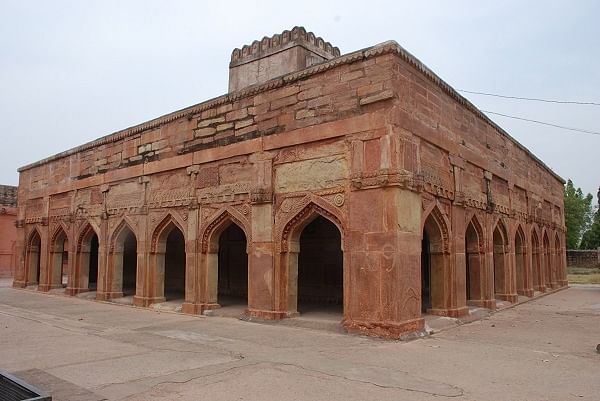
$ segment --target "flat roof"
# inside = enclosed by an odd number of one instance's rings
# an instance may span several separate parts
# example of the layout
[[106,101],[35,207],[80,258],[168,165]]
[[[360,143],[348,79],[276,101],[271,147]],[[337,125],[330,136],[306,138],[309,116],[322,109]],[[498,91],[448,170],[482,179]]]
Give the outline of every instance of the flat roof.
[[395,41],[388,41],[370,47],[343,55],[314,65],[303,70],[287,74],[264,83],[258,84],[205,101],[161,116],[137,125],[132,126],[51,156],[21,167],[17,170],[20,172],[99,146],[120,140],[136,134],[217,106],[273,89],[281,87],[312,75],[343,65],[385,54],[396,54],[414,67],[439,87],[446,93],[493,127],[524,151],[543,168],[564,185],[566,181],[524,146],[493,121],[473,104],[459,93],[419,60]]

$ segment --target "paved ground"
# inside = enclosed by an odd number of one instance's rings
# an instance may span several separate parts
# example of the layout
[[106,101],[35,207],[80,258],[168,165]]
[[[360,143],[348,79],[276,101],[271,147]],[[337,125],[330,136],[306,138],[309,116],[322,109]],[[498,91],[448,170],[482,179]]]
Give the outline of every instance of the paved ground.
[[12,289],[0,283],[0,368],[13,372],[44,388],[53,389],[55,400],[279,400],[536,400],[600,400],[600,356],[595,349],[600,340],[600,286],[577,286],[498,313],[485,319],[437,333],[428,338],[407,342],[394,342],[275,324],[260,324],[223,317],[194,317]]

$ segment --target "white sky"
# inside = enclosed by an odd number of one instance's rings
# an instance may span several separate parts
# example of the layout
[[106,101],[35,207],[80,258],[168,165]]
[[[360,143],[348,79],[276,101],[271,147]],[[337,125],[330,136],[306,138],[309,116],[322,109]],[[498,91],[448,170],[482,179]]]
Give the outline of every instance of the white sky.
[[[162,1],[0,1],[0,113],[1,129],[0,184],[18,184],[18,167],[157,116],[227,93],[228,63],[232,49],[300,24],[346,53],[392,39],[397,41],[456,89],[530,97],[600,102],[600,2],[590,1],[363,1],[241,2]],[[494,120],[565,179],[572,178],[577,186],[595,195],[600,184],[600,136],[588,135],[491,116]],[[600,132],[600,107],[544,104],[466,95],[478,108]]]

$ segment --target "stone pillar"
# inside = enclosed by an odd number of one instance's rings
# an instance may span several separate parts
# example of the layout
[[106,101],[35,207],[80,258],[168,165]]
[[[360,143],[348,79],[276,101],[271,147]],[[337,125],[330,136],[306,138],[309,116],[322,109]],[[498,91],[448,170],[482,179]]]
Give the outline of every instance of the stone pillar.
[[370,335],[397,338],[407,333],[423,330],[424,324],[420,310],[420,293],[421,289],[420,274],[421,246],[421,198],[419,194],[406,189],[394,188],[374,188],[350,192],[349,203],[348,240],[344,255],[347,260],[348,271],[345,298],[345,315],[343,324],[348,331]]
[[148,212],[147,198],[148,186],[150,178],[146,176],[141,176],[138,181],[143,185],[144,197],[144,201],[142,209],[142,214],[138,224],[137,251],[136,292],[133,299],[133,304],[137,306],[148,306],[155,301],[152,294],[152,289],[154,285],[151,271],[156,260],[156,254],[151,253],[152,224],[150,224],[150,215]]
[[[49,279],[49,274],[48,233],[48,223],[46,218],[39,227],[40,231],[40,239],[41,237],[39,252],[39,270],[40,268],[39,282],[37,282],[38,288],[36,288],[40,291],[47,291],[45,283],[47,283]],[[34,279],[29,283],[33,283],[36,277],[29,277]]]
[[[195,198],[188,209],[187,226],[186,257],[185,300],[182,306],[182,312],[186,313],[195,314],[203,312],[199,306],[201,302],[201,296],[200,267],[201,255],[197,238],[201,235],[198,231],[199,227],[199,208]],[[191,174],[193,183],[195,183],[196,172]]]
[[[96,294],[98,299],[103,299],[102,294],[110,291],[108,279],[108,258],[109,244],[108,246],[109,238],[108,215],[105,208],[105,211],[101,214],[100,225],[100,231],[98,234],[98,268],[97,287]],[[101,189],[103,200],[103,207],[106,208],[106,199],[109,189],[109,185],[102,185]],[[101,298],[98,298],[99,294]]]
[[18,218],[15,223],[16,224],[17,232],[15,249],[16,261],[16,266],[14,275],[13,286],[15,288],[24,288],[26,285],[26,269],[25,265],[26,255],[26,242],[24,224],[24,219]]
[[465,237],[466,229],[464,195],[462,181],[462,172],[464,169],[464,159],[454,155],[450,155],[450,162],[453,168],[454,186],[454,199],[452,203],[451,224],[451,238],[450,251],[454,261],[449,265],[448,290],[449,295],[447,309],[447,316],[458,317],[468,314],[466,285],[467,281],[466,276],[466,260]]
[[[274,219],[272,199],[272,190],[268,188],[258,190],[251,194],[251,220],[252,242],[248,244],[248,304],[247,315],[267,319],[279,319],[287,315],[283,312],[278,310],[274,302],[274,258],[275,248],[273,240],[273,233]],[[297,267],[297,263],[292,264]],[[294,293],[294,303],[296,298]]]

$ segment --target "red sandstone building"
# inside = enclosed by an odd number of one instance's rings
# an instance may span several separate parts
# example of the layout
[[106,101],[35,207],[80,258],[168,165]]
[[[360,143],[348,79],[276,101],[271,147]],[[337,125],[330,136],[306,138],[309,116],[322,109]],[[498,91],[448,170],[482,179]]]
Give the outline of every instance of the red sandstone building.
[[290,318],[309,308],[339,308],[341,324],[349,331],[395,338],[422,329],[424,313],[457,317],[469,313],[469,304],[494,309],[497,300],[509,301],[566,286],[563,180],[525,148],[397,43],[389,42],[344,55],[335,47],[299,27],[232,51],[228,94],[163,116],[20,168],[16,287],[35,286],[41,291],[65,287],[66,294],[94,291],[98,299],[132,298],[133,304],[145,306],[180,299],[183,312],[195,314],[231,304],[244,305],[248,316],[270,319]]
[[16,262],[15,259],[15,251],[17,235],[17,231],[15,225],[17,213],[17,187],[14,186],[0,185],[0,278],[7,277],[13,277]]

